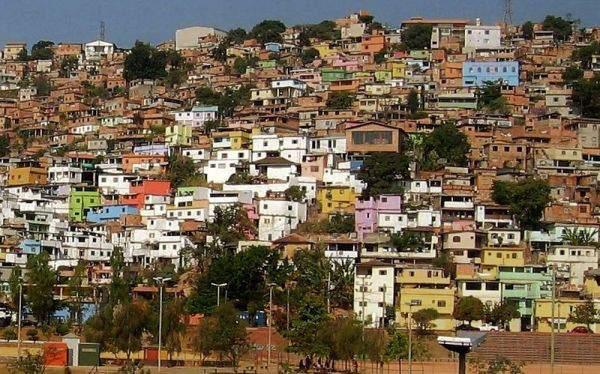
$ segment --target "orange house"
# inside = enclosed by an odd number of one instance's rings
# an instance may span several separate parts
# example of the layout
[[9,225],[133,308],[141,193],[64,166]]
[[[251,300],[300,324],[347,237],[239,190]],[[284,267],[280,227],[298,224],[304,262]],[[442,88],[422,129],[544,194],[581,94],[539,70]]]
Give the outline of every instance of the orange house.
[[123,155],[122,160],[123,169],[126,173],[130,173],[134,172],[134,167],[139,167],[146,166],[150,169],[160,168],[163,169],[168,160],[166,155],[146,155],[136,154],[130,153],[132,154]]
[[142,180],[138,181],[132,181],[130,189],[130,195],[126,195],[122,197],[121,202],[122,204],[133,205],[139,208],[143,208],[147,196],[166,196],[170,195],[171,186],[170,185],[170,181],[164,180]]
[[382,51],[385,47],[385,35],[366,35],[362,37],[361,44],[361,52],[366,53],[374,54]]
[[346,127],[346,137],[347,151],[353,153],[390,152],[400,152],[400,136],[405,134],[400,128],[379,122],[373,121],[356,123],[348,123]]
[[9,186],[30,185],[45,185],[47,182],[47,171],[45,168],[29,166],[27,167],[18,167],[9,169],[8,184]]

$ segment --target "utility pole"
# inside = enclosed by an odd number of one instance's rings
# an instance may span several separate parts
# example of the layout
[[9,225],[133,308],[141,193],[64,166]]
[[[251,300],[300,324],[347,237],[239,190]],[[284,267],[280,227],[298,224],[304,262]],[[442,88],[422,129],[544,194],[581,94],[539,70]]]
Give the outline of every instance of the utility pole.
[[417,305],[417,304],[411,301],[411,302],[404,304],[409,307],[408,318],[408,343],[409,347],[408,348],[408,358],[409,370],[409,374],[412,374],[412,307]]
[[327,313],[330,314],[330,290],[331,278],[331,274],[332,273],[328,272],[327,287]]
[[171,280],[171,278],[155,277],[154,280],[158,283],[159,287],[159,319],[158,342],[158,362],[157,364],[159,373],[161,370],[161,359],[162,337],[162,325],[163,303],[163,289],[164,283]]
[[19,281],[19,292],[18,313],[18,338],[17,336],[18,342],[18,359],[22,358],[21,357],[21,335],[22,315],[22,283],[23,282]]
[[273,287],[277,285],[273,283],[268,283],[269,289],[269,310],[268,331],[268,354],[267,369],[270,368],[271,358],[271,353],[272,331],[272,319],[273,297]]
[[556,280],[554,265],[552,268],[552,284],[551,307],[551,333],[550,356],[551,374],[554,374],[555,349],[555,333],[554,329],[555,319],[554,321],[555,314],[554,316],[555,302]]
[[387,286],[384,283],[383,288],[383,292],[382,290],[383,295],[382,316],[381,327],[384,328],[385,328],[386,310],[386,298],[385,300]]

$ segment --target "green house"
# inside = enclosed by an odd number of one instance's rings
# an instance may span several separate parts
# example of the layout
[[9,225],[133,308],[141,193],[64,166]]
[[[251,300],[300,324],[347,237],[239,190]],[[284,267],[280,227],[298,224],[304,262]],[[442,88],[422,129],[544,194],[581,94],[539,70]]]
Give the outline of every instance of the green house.
[[273,59],[269,60],[259,61],[258,62],[257,64],[259,68],[276,68],[277,66],[277,61]]
[[325,68],[321,70],[322,81],[325,82],[329,82],[347,79],[351,77],[353,75],[345,70],[339,69]]
[[380,71],[375,71],[375,80],[378,82],[384,82],[392,79],[392,72],[389,70],[378,70]]
[[69,198],[69,219],[75,222],[81,222],[85,220],[88,211],[92,210],[94,208],[102,206],[101,195],[95,187],[81,186],[77,186],[72,189]]
[[535,315],[534,305],[536,299],[551,297],[551,289],[552,277],[546,266],[542,265],[527,265],[523,266],[499,266],[498,279],[501,285],[501,297],[504,302],[511,302],[516,304],[521,315],[521,323],[522,327],[533,326]]

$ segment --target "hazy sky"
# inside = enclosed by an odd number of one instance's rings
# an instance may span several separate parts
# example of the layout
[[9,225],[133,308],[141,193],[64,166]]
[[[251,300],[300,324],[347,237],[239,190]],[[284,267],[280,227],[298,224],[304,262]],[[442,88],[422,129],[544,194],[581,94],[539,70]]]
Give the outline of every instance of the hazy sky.
[[[503,0],[301,0],[0,0],[0,46],[9,41],[26,41],[30,45],[41,38],[58,42],[85,42],[98,38],[100,21],[105,20],[107,39],[127,48],[137,39],[154,43],[173,38],[175,29],[195,25],[211,25],[227,30],[238,26],[248,28],[265,18],[279,19],[288,24],[306,23],[339,17],[360,9],[369,9],[379,21],[395,26],[403,19],[413,16],[482,18],[484,22],[493,23],[503,19]],[[514,22],[519,23],[527,19],[540,20],[547,14],[566,16],[570,12],[573,18],[580,18],[584,25],[600,25],[600,0],[513,0]]]

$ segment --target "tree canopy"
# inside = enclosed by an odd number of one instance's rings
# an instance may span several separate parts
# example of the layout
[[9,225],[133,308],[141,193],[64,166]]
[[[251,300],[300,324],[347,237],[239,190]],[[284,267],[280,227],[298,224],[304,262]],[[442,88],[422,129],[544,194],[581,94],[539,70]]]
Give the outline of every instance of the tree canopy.
[[286,30],[286,26],[283,22],[276,20],[264,20],[253,27],[249,34],[249,37],[254,38],[260,43],[264,44],[270,42],[282,42],[283,40],[281,34]]
[[351,108],[354,102],[355,96],[347,92],[332,92],[329,96],[326,102],[326,107],[333,109],[347,109]]
[[125,59],[123,76],[128,81],[139,79],[154,79],[165,78],[167,75],[167,66],[176,69],[182,68],[184,64],[184,59],[177,51],[160,51],[148,44],[137,40],[134,46]]
[[386,193],[401,193],[403,190],[399,183],[410,176],[409,169],[409,165],[410,159],[406,155],[399,153],[388,153],[378,152],[370,155],[364,161],[357,177],[368,185],[364,192],[365,196],[376,196]]
[[572,25],[570,21],[566,20],[559,16],[547,15],[542,24],[543,30],[549,31],[553,31],[555,40],[560,41],[565,41],[569,39],[572,33]]
[[456,304],[453,312],[453,316],[456,320],[461,321],[467,321],[469,325],[473,322],[471,321],[481,320],[484,316],[484,306],[482,302],[477,298],[470,296],[460,298]]
[[[458,130],[458,128],[452,123],[447,122],[437,127],[423,140],[424,155],[426,155],[424,162],[424,168],[429,170],[438,169],[441,165],[456,166],[466,166],[468,161],[467,156],[470,150],[470,145],[467,136]],[[443,159],[443,163],[439,162]]]
[[32,46],[31,57],[32,60],[50,60],[53,58],[54,54],[53,50],[50,48],[55,45],[53,41],[40,40]]
[[539,228],[544,209],[551,201],[550,192],[550,187],[546,181],[532,178],[528,178],[517,182],[495,181],[493,186],[492,199],[498,204],[508,206],[512,215],[514,215],[521,228],[530,230]]
[[402,32],[402,42],[409,50],[427,49],[430,47],[431,41],[432,27],[428,25],[415,24],[409,26],[404,30]]

